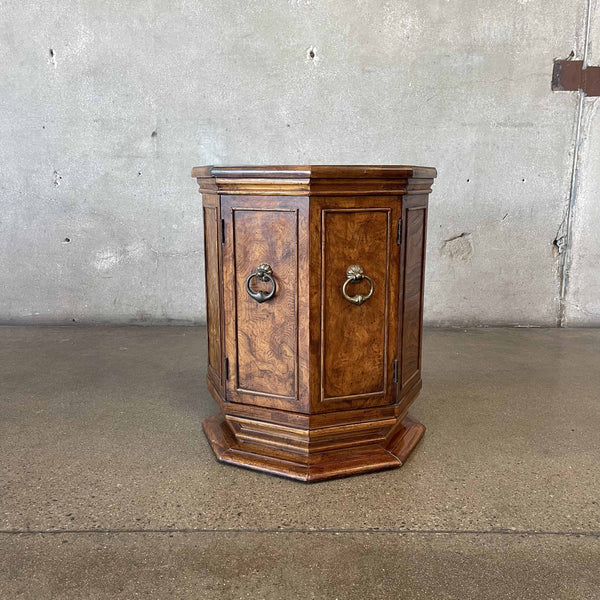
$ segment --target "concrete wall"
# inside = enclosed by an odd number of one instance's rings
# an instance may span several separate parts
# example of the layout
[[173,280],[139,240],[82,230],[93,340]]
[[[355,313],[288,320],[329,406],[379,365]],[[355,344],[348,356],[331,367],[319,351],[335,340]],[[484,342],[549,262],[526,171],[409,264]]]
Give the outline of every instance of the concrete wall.
[[[0,3],[0,169],[0,322],[48,323],[95,322],[202,322],[205,314],[200,197],[189,174],[191,166],[206,164],[407,163],[437,166],[439,173],[431,200],[428,248],[426,322],[441,325],[556,325],[560,312],[561,255],[554,244],[569,202],[578,109],[578,92],[551,93],[552,58],[584,53],[588,0],[405,0],[239,0],[53,1],[10,0]],[[599,224],[600,145],[598,100],[584,102],[583,131],[569,250],[565,324],[600,324]],[[599,10],[594,0],[592,42],[598,44]],[[589,59],[600,62],[598,48],[594,46]]]
[[[567,290],[565,306],[565,323],[575,326],[590,325],[600,326],[600,98],[584,98],[581,120],[581,142],[576,173],[576,186],[574,199],[572,244],[567,259]],[[590,27],[590,36],[588,50],[588,64],[596,66],[600,64],[600,7],[597,1],[591,4]]]

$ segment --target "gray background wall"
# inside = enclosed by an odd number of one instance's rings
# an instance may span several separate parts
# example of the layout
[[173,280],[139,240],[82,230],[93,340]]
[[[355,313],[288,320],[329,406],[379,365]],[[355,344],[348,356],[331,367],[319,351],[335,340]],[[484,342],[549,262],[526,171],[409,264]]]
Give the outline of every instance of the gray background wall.
[[[568,277],[562,325],[600,325],[600,197],[600,100],[585,98],[581,113],[581,138],[573,196],[571,190],[579,111],[578,92],[551,93],[552,59],[574,53],[580,59],[587,45],[590,64],[600,64],[600,8],[591,0],[591,36],[587,37],[588,0],[407,0],[275,0],[19,1],[0,2],[0,199],[0,323],[138,322],[202,322],[204,318],[203,249],[200,197],[189,174],[192,166],[205,164],[408,163],[436,166],[439,172],[430,206],[425,320],[435,325],[556,325],[561,319],[560,289],[563,259]],[[567,240],[566,214],[572,200],[572,234]]]

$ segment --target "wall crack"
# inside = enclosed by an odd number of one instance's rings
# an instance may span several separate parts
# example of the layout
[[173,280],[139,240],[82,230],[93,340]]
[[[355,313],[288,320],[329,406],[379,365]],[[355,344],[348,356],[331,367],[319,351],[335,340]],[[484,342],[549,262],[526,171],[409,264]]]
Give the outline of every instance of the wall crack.
[[[568,202],[563,218],[553,242],[555,256],[558,260],[558,274],[560,283],[557,322],[557,327],[564,327],[566,323],[566,301],[569,275],[570,253],[572,242],[572,223],[577,191],[580,146],[583,140],[583,124],[584,102],[586,95],[582,89],[577,92],[579,97],[575,120],[575,135]],[[590,28],[592,4],[592,0],[587,0],[587,7],[585,19],[585,30],[583,52],[583,70],[587,67],[588,52],[590,43]]]

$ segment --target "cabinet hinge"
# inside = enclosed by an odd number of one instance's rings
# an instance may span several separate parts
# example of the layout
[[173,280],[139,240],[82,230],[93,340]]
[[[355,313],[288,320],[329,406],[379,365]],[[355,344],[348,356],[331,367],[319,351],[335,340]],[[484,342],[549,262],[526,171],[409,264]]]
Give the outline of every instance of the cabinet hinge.
[[225,220],[223,219],[221,219],[221,242],[223,246],[225,243]]
[[397,244],[400,245],[402,244],[402,219],[401,217],[398,221],[397,230]]
[[228,380],[229,380],[229,361],[228,357],[226,357],[224,362],[225,370],[225,379]]
[[398,362],[397,358],[394,362],[393,381],[394,383],[398,383]]

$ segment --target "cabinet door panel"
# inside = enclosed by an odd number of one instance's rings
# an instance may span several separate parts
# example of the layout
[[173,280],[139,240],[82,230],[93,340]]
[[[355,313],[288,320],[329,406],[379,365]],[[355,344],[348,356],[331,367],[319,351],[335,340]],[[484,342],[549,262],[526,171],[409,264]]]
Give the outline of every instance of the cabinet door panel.
[[[228,386],[228,401],[277,408],[298,408],[299,384],[298,328],[299,294],[299,264],[298,241],[299,211],[290,201],[282,202],[275,199],[262,199],[226,197],[221,208],[225,220],[226,242],[224,254],[225,277],[228,282],[225,293],[232,311],[226,315],[227,331],[231,331],[232,343],[228,345],[230,376]],[[272,267],[272,276],[276,283],[276,293],[272,298],[260,303],[249,295],[246,288],[247,277],[262,263]],[[254,276],[250,282],[251,290],[269,292],[273,285]]]
[[[363,402],[367,404],[381,404],[394,401],[389,396],[388,330],[390,302],[390,250],[392,223],[392,209],[388,207],[356,208],[327,208],[321,212],[321,296],[322,300],[321,367],[321,401],[326,403]],[[346,271],[350,265],[360,265],[373,282],[374,288],[372,296],[361,305],[352,304],[342,295],[342,287],[346,279]],[[368,294],[369,282],[364,280],[359,283],[350,283],[347,288],[348,295]]]

